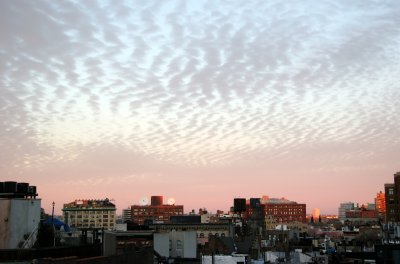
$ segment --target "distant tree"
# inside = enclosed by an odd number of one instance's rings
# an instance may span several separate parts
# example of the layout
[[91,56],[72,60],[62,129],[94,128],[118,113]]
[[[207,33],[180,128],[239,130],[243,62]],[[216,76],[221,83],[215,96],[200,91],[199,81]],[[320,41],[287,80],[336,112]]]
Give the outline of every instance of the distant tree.
[[312,223],[314,223],[314,219],[312,215],[310,221]]

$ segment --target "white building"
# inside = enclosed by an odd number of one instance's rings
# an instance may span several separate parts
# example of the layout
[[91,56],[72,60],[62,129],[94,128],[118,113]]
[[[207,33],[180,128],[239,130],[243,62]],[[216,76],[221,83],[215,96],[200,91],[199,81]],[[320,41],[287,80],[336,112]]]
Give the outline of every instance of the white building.
[[40,220],[41,206],[41,199],[15,198],[0,198],[0,249],[12,249],[21,248],[26,240],[30,237],[31,234],[34,235],[33,242],[36,238],[37,231]]
[[154,233],[154,250],[158,252],[162,256],[167,258],[171,257],[174,258],[178,257],[183,258],[197,258],[197,250],[196,231],[177,231],[173,230],[168,233]]
[[240,254],[235,254],[233,255],[217,255],[211,256],[209,255],[205,255],[201,257],[201,263],[206,264],[218,263],[223,264],[233,264],[246,263],[246,257],[247,259],[250,258],[246,255]]
[[343,221],[346,220],[346,212],[350,210],[354,210],[354,209],[358,208],[358,204],[353,202],[344,202],[346,203],[341,203],[339,208],[338,210],[338,214],[339,220]]

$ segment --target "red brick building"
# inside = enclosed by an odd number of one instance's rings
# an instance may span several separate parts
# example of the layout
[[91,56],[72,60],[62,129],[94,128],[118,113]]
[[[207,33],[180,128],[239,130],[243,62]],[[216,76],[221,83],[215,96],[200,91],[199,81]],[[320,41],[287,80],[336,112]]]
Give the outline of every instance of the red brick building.
[[162,196],[153,196],[151,200],[151,205],[132,205],[131,208],[132,218],[132,222],[140,225],[144,224],[146,220],[150,220],[155,223],[170,223],[170,216],[183,215],[183,205],[179,205],[169,204],[168,205],[162,204]]
[[[296,202],[288,200],[284,198],[276,199],[278,198],[270,198],[266,196],[260,201],[259,207],[260,206],[262,217],[263,215],[265,219],[270,218],[274,219],[275,222],[280,223],[287,223],[300,222],[305,223],[307,222],[306,215],[306,204],[300,204]],[[256,213],[258,207],[256,199],[253,207],[250,200],[250,203],[246,205],[246,216],[250,217]]]
[[306,204],[299,204],[295,202],[289,203],[267,203],[262,205],[265,217],[271,216],[278,222],[286,223],[297,222],[301,222],[306,223]]
[[368,210],[364,208],[362,208],[358,210],[350,210],[346,212],[346,218],[354,219],[355,218],[359,218],[363,219],[370,218],[374,219],[379,217],[379,215],[377,211],[373,210]]

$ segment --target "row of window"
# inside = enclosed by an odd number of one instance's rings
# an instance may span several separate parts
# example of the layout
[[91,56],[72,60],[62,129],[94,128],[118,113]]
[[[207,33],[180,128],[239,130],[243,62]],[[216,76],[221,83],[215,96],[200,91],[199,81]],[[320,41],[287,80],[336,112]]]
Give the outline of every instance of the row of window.
[[[211,234],[213,233],[208,233],[208,237],[214,236],[217,237],[221,237],[219,236],[224,237],[225,237],[225,233],[220,233],[222,234],[217,233]],[[199,238],[204,238],[205,236],[205,234],[203,233],[201,233],[199,234],[198,235]]]
[[87,221],[83,220],[85,221],[75,221],[70,223],[81,224],[88,224],[86,223],[95,224],[103,225],[106,224],[115,224],[115,222],[110,222],[112,221],[108,222],[106,221],[104,222],[100,221],[96,222],[92,221]]
[[134,208],[133,211],[136,212],[150,212],[154,213],[169,212],[183,212],[183,209],[174,209],[170,208],[160,209],[147,209],[147,208],[145,209],[141,208],[143,209]]
[[303,212],[273,212],[269,211],[271,212],[266,212],[266,215],[305,215],[305,213]]
[[149,212],[134,212],[133,215],[160,215],[160,214],[167,215],[182,215],[182,213],[180,212],[165,212],[161,213],[159,212],[155,213]]
[[79,214],[81,215],[71,215],[68,217],[73,218],[90,218],[92,219],[97,218],[95,219],[104,218],[113,218],[116,216],[114,215],[98,215],[94,216],[90,215],[91,216],[87,215],[83,215]]

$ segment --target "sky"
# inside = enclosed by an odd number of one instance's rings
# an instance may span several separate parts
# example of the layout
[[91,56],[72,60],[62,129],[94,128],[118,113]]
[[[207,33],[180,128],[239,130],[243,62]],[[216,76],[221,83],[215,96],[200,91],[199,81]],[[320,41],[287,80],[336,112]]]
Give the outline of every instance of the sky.
[[309,214],[315,206],[324,214],[336,214],[339,203],[349,201],[362,203],[373,202],[375,196],[400,168],[400,0],[288,0],[248,1],[242,0],[138,1],[0,0],[0,181],[26,182],[37,186],[43,209],[50,213],[53,200],[56,213],[60,213],[63,204],[79,199],[113,199],[119,212],[143,198],[161,194],[165,201],[173,196],[177,204],[183,204],[186,212],[204,207],[213,212],[219,209],[226,211],[232,206],[234,198],[260,197],[264,195],[306,203]]

